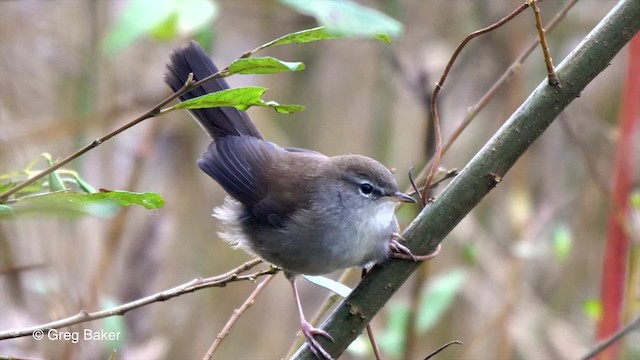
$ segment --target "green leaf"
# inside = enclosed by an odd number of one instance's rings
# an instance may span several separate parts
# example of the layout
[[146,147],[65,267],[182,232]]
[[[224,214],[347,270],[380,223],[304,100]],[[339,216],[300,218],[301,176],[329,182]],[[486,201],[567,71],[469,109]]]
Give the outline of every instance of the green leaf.
[[160,40],[165,40],[173,38],[180,34],[184,35],[194,33],[214,20],[218,13],[218,8],[212,0],[130,0],[113,28],[106,36],[103,46],[106,53],[112,55],[122,50],[144,35],[151,35]]
[[316,28],[308,29],[288,34],[270,42],[260,47],[262,49],[273,46],[280,45],[295,43],[304,43],[322,40],[336,39],[343,38],[343,35],[335,34],[330,34],[325,27],[317,27]]
[[463,258],[467,263],[474,264],[477,260],[477,248],[475,244],[473,243],[465,243],[463,246]]
[[466,279],[467,276],[465,271],[459,269],[437,276],[424,291],[418,312],[416,322],[416,327],[421,334],[436,324],[439,319],[451,306],[456,295]]
[[0,216],[8,215],[13,214],[13,208],[10,206],[2,204],[0,204]]
[[399,37],[403,31],[403,27],[401,23],[378,10],[360,5],[352,1],[344,0],[327,0],[319,1],[297,0],[280,0],[281,3],[301,13],[314,17],[320,25],[324,26],[330,34],[344,35],[350,37],[370,37],[389,42],[391,37]]
[[554,256],[560,261],[564,261],[568,258],[571,253],[572,245],[572,238],[570,229],[565,225],[559,225],[554,228],[552,239],[552,245]]
[[79,197],[88,201],[99,201],[112,202],[122,207],[134,205],[140,205],[147,209],[152,210],[159,209],[165,205],[165,201],[159,194],[150,192],[140,193],[117,190],[111,191],[103,191],[92,194],[78,194],[70,193],[67,195],[75,195],[77,199]]
[[380,335],[379,344],[382,350],[396,358],[401,355],[401,351],[404,345],[406,336],[407,323],[409,319],[409,309],[406,303],[393,302],[388,305],[388,322],[386,328]]
[[183,0],[176,3],[176,9],[178,16],[178,22],[177,27],[180,34],[187,34],[196,32],[210,24],[217,16],[219,11],[217,4],[211,0]]
[[325,288],[344,298],[345,298],[351,293],[352,289],[347,286],[343,284],[323,276],[319,276],[303,275],[304,278],[310,282]]
[[14,209],[15,213],[63,217],[75,217],[85,215],[91,215],[108,218],[114,215],[120,207],[135,205],[139,205],[149,209],[157,209],[165,205],[165,201],[161,196],[155,193],[138,193],[122,191],[105,191],[92,194],[68,192],[51,193],[27,198],[23,198],[14,204]]
[[224,90],[208,94],[187,100],[175,105],[175,108],[180,109],[193,109],[228,106],[235,107],[243,111],[261,102],[261,96],[265,93],[267,89],[262,87],[243,87]]
[[[34,193],[40,191],[42,191],[42,182],[44,181],[38,181],[26,187],[21,190],[16,194],[15,195],[27,193]],[[20,184],[22,182],[8,182],[10,183],[0,184],[0,193],[3,193],[7,191]]]
[[287,113],[304,110],[304,107],[299,105],[283,105],[272,101],[266,102],[260,98],[265,93],[267,89],[262,87],[245,87],[239,88],[229,89],[207,94],[202,96],[187,100],[176,105],[172,108],[179,109],[193,109],[230,106],[245,112],[249,107],[254,106],[268,107],[272,108],[278,112]]
[[154,39],[161,41],[167,41],[175,37],[178,33],[178,13],[172,12],[168,17],[148,31]]
[[228,68],[231,75],[236,73],[243,74],[267,74],[281,72],[287,72],[303,70],[305,67],[303,63],[299,62],[287,62],[271,57],[262,57],[258,58],[243,58],[233,61]]
[[3,193],[11,189],[21,183],[22,182],[18,182],[10,181],[11,182],[1,183],[0,184],[0,193]]
[[262,101],[261,102],[260,104],[256,104],[256,106],[267,107],[273,108],[276,112],[281,113],[290,113],[304,111],[305,107],[300,105],[290,104],[280,104],[274,101],[270,101],[266,102]]

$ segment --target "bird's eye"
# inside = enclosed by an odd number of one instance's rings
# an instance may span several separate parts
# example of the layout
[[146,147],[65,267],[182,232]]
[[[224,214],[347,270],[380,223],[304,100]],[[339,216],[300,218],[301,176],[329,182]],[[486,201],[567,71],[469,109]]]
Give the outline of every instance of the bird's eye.
[[371,184],[367,183],[363,183],[359,185],[359,190],[364,196],[368,196],[372,194],[374,190],[373,186]]

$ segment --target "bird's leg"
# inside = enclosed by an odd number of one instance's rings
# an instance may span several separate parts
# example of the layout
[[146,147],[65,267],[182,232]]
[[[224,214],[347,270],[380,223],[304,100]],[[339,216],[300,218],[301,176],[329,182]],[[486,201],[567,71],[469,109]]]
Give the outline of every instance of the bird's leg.
[[391,252],[390,257],[398,259],[411,260],[415,262],[420,261],[426,261],[431,259],[437,256],[441,248],[441,244],[438,244],[437,248],[430,254],[424,255],[420,255],[416,256],[405,246],[400,243],[397,239],[401,239],[404,240],[400,234],[394,233],[391,240],[390,245]]
[[306,339],[307,342],[310,349],[318,359],[323,359],[332,360],[331,355],[323,349],[319,342],[313,337],[317,335],[322,336],[334,342],[334,340],[329,333],[321,329],[313,327],[305,318],[302,308],[294,276],[290,276],[289,280],[291,284],[293,292],[301,323],[301,330]]

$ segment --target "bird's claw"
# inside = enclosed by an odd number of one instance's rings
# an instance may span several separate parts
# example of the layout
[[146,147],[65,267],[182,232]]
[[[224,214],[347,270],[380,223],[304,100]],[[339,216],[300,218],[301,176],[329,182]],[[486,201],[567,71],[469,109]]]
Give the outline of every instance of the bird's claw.
[[431,259],[437,256],[441,248],[441,244],[438,244],[437,248],[431,254],[423,255],[415,255],[405,246],[400,243],[397,239],[404,239],[398,234],[394,234],[394,238],[391,240],[390,245],[391,252],[390,257],[398,259],[409,260],[416,262],[421,261],[426,261]]
[[305,337],[310,350],[312,351],[317,358],[321,359],[334,360],[331,356],[319,343],[315,338],[316,335],[324,337],[333,342],[335,342],[329,333],[321,329],[313,327],[310,323],[305,321],[301,323],[301,328],[302,332]]

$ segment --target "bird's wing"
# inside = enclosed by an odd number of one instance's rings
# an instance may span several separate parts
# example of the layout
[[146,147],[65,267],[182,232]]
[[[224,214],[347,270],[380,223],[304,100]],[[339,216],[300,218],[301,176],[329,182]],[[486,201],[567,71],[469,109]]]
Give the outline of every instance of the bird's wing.
[[274,160],[278,158],[284,150],[275,144],[249,136],[227,136],[211,143],[207,150],[197,162],[198,166],[221,185],[231,196],[250,208],[260,202],[266,195],[266,188],[261,184],[266,170],[270,167]]

